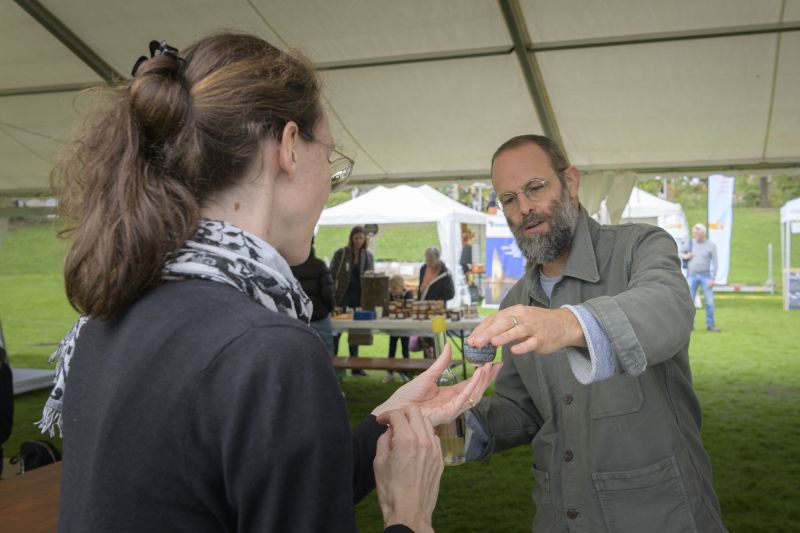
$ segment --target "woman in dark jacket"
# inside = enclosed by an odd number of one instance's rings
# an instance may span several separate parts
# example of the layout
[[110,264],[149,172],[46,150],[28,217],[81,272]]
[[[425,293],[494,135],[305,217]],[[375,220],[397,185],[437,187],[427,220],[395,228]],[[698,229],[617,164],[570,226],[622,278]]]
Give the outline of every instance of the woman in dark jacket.
[[432,427],[451,421],[479,398],[494,373],[477,370],[470,381],[451,387],[435,387],[435,378],[449,363],[449,350],[423,376],[406,384],[353,430],[326,349],[308,325],[312,304],[289,268],[306,260],[315,225],[333,187],[345,182],[354,162],[336,149],[320,96],[320,83],[309,60],[248,35],[218,33],[182,50],[152,41],[150,57],[137,60],[132,80],[118,80],[54,171],[63,219],[73,238],[65,262],[64,278],[69,302],[83,314],[57,349],[56,385],[46,404],[40,427],[47,432],[63,427],[64,454],[59,505],[59,532],[188,531],[199,533],[230,531],[357,531],[353,504],[375,486],[387,526],[402,523],[418,531],[429,531],[442,467],[441,449]]
[[452,299],[455,294],[455,290],[452,276],[445,265],[440,259],[440,253],[438,248],[431,246],[425,250],[425,261],[420,270],[419,281],[418,300],[441,300],[446,301]]
[[[438,300],[447,301],[454,297],[455,293],[453,279],[445,264],[440,259],[440,253],[438,248],[431,246],[425,250],[425,261],[420,270],[418,295],[417,300]],[[421,337],[420,341],[423,349],[424,357],[429,358],[435,357],[433,337]]]
[[[337,306],[344,308],[356,308],[361,306],[361,278],[366,271],[374,270],[374,260],[372,253],[368,251],[368,239],[364,226],[357,225],[352,228],[349,237],[347,246],[341,248],[336,251],[331,262],[331,271],[334,278],[335,300]],[[358,357],[358,345],[349,344],[349,356]],[[338,356],[338,348],[340,335],[335,335],[334,340],[334,354]],[[353,370],[351,374],[365,376],[366,372],[362,370]]]
[[331,323],[330,314],[335,306],[332,275],[325,262],[316,257],[312,238],[312,244],[309,257],[301,264],[291,267],[291,271],[300,283],[302,288],[312,301],[313,309],[309,325],[316,330],[322,340],[330,355],[334,355],[334,330]]

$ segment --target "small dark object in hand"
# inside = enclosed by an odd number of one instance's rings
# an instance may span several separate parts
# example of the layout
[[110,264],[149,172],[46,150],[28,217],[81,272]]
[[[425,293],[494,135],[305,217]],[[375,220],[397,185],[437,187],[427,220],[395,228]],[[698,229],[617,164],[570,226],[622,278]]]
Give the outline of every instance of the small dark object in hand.
[[480,347],[474,347],[465,343],[464,348],[464,355],[468,361],[475,365],[479,366],[493,361],[495,357],[497,348],[490,344]]

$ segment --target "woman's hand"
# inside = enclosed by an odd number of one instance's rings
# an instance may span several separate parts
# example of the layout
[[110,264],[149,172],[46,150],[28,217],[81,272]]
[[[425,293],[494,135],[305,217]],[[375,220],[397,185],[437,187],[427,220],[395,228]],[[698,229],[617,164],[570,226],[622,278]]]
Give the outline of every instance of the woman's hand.
[[544,354],[552,353],[567,346],[586,347],[586,341],[581,327],[576,317],[567,309],[547,309],[523,305],[516,305],[500,311],[488,317],[475,328],[467,340],[471,346],[480,347],[490,343],[495,346],[516,342],[510,349],[512,354],[519,355],[533,351]]
[[374,409],[371,413],[377,417],[386,411],[400,409],[408,405],[416,405],[435,427],[436,426],[452,421],[460,414],[473,406],[479,401],[487,387],[495,378],[503,364],[484,365],[475,370],[470,378],[453,386],[439,387],[436,382],[442,373],[449,367],[451,358],[451,347],[447,343],[441,356],[424,372],[398,389],[388,400]]
[[407,405],[401,410],[386,411],[377,421],[390,426],[378,440],[376,454],[373,464],[376,482],[376,490],[384,520],[384,527],[395,524],[403,524],[418,532],[432,532],[431,518],[438,497],[439,485],[443,469],[442,451],[439,439],[435,436],[432,424],[415,405]]

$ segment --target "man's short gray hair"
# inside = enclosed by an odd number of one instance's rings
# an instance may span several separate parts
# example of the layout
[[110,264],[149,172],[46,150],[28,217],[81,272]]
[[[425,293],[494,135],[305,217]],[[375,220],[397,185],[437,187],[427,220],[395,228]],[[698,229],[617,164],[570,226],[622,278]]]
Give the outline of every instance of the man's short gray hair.
[[698,223],[693,226],[693,230],[695,229],[699,229],[704,235],[707,234],[707,229],[705,225],[701,223]]

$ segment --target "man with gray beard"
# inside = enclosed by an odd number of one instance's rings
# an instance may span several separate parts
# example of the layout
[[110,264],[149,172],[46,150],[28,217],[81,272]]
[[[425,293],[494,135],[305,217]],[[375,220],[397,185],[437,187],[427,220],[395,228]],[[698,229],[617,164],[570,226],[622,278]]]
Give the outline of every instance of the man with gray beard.
[[525,275],[504,298],[500,311],[483,321],[467,339],[472,346],[502,345],[504,366],[496,380],[495,397],[486,397],[468,412],[467,460],[487,460],[492,454],[523,444],[533,445],[534,471],[535,531],[642,532],[725,531],[713,485],[710,462],[700,438],[701,409],[691,383],[688,348],[694,310],[673,239],[661,228],[640,224],[602,226],[590,218],[578,199],[580,172],[569,163],[558,145],[544,136],[526,135],[510,139],[496,151],[492,160],[492,180],[499,204],[528,263]]

